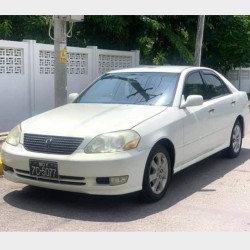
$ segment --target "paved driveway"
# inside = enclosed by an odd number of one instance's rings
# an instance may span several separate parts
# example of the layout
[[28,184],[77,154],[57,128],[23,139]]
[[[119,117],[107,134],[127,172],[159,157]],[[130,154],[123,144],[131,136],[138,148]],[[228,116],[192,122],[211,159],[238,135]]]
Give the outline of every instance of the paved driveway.
[[43,189],[12,183],[0,176],[0,231],[250,231],[250,134],[249,131],[244,140],[240,157],[232,160],[222,158],[217,154],[175,175],[166,196],[160,202],[153,204],[145,204],[138,202],[136,194],[124,196],[109,197],[101,196],[94,196]]

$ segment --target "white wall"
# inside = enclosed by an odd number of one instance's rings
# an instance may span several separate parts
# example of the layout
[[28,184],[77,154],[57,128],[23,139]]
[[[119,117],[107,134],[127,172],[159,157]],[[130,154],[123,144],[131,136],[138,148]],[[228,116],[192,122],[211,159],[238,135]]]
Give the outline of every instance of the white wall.
[[20,122],[20,120],[28,118],[31,114],[30,99],[30,86],[28,66],[28,53],[25,52],[28,50],[28,44],[20,42],[13,42],[10,44],[5,41],[0,41],[1,44],[0,49],[0,132],[3,132],[7,129]]
[[236,69],[229,71],[227,75],[227,79],[238,89],[242,91],[247,91],[245,92],[250,93],[250,68],[236,68]]
[[[33,40],[25,40],[21,42],[6,41],[0,40],[0,132],[8,131],[23,120],[27,118],[53,108],[54,104],[54,45],[40,44]],[[68,64],[67,68],[68,72],[68,93],[76,92],[80,92],[85,88],[100,75],[110,70],[124,68],[139,66],[139,51],[123,51],[99,50],[95,45],[85,48],[68,47]]]

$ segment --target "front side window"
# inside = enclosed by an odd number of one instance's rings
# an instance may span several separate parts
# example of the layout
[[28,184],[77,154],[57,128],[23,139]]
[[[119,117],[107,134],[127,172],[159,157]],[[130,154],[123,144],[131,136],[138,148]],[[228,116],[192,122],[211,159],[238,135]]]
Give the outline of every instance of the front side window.
[[224,83],[216,76],[212,74],[203,74],[203,77],[208,89],[208,95],[209,99],[210,99],[221,96],[225,95],[230,93],[230,92]]
[[190,95],[199,95],[203,96],[204,99],[206,99],[206,95],[205,86],[203,82],[199,72],[195,72],[190,74],[189,74],[187,78],[186,79],[184,87],[183,94],[185,98],[185,99]]
[[98,103],[121,104],[151,105],[165,106],[171,105],[172,101],[174,97],[176,88],[179,78],[179,73],[114,73],[112,74],[106,74],[104,75],[86,90],[76,99],[75,103]]

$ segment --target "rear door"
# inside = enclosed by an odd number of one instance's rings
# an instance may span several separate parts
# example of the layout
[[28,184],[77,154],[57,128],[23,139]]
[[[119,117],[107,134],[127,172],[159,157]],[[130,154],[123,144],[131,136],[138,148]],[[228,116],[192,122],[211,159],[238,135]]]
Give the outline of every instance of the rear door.
[[232,127],[234,123],[235,115],[235,111],[236,99],[226,85],[213,71],[207,70],[201,70],[201,74],[207,89],[207,101],[211,108],[209,113],[211,122],[211,129],[212,143],[215,148],[223,144],[230,138]]

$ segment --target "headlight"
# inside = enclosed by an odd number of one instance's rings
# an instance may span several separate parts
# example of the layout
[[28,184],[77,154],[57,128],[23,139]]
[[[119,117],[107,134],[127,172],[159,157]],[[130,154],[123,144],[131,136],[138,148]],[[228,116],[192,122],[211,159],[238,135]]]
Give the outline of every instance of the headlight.
[[140,136],[135,131],[129,130],[125,130],[127,131],[121,131],[104,134],[101,135],[94,138],[85,148],[85,153],[102,153],[119,152],[128,150],[136,148],[139,142],[140,138]]
[[9,133],[6,139],[6,142],[14,146],[17,146],[19,144],[20,140],[21,133],[21,129],[20,125],[18,125],[12,129]]

